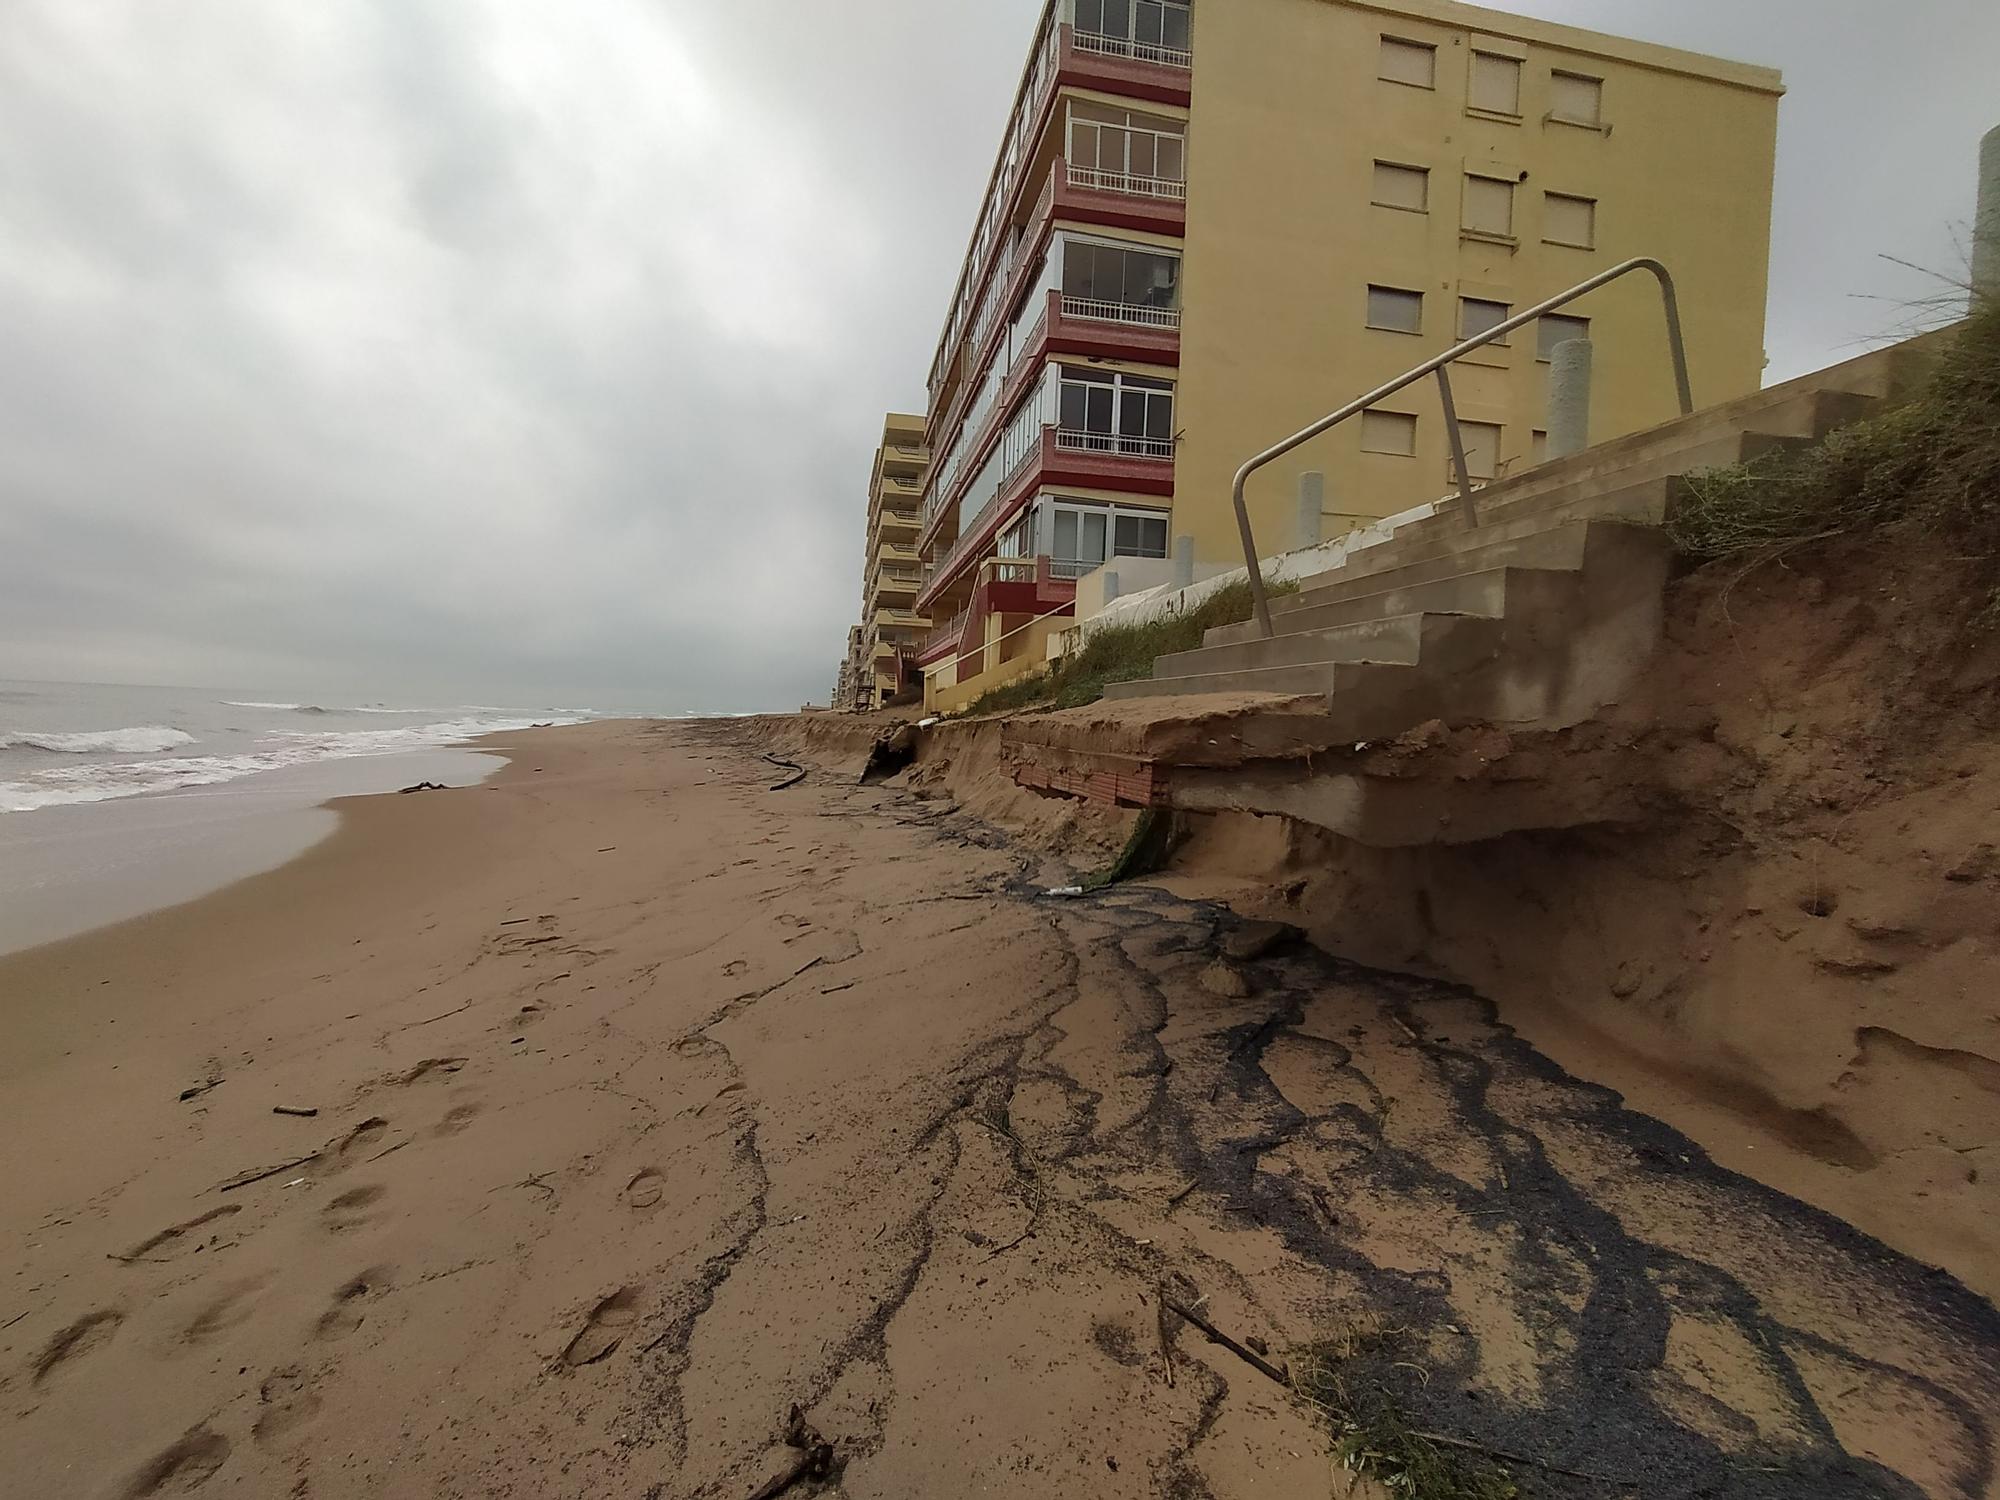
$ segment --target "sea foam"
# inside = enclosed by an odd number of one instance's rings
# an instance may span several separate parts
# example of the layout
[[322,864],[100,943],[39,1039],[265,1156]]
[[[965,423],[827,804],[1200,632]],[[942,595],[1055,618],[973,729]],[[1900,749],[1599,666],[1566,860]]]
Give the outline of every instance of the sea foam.
[[195,737],[181,730],[165,726],[143,726],[101,731],[67,733],[41,732],[0,733],[0,750],[17,749],[39,750],[50,753],[151,754],[195,743]]

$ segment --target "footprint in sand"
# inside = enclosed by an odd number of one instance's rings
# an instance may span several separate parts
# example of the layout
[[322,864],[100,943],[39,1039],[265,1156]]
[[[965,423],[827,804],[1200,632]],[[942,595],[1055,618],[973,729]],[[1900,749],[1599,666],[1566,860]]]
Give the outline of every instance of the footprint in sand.
[[725,964],[720,972],[726,977],[737,977],[744,973],[748,967],[747,960],[737,959]]
[[625,1331],[638,1317],[639,1290],[628,1286],[606,1297],[595,1306],[584,1326],[573,1338],[562,1353],[562,1364],[573,1368],[592,1364],[608,1358],[621,1344]]
[[379,1185],[368,1185],[347,1190],[329,1201],[321,1210],[321,1220],[329,1231],[338,1233],[360,1227],[378,1216],[371,1211],[386,1195],[386,1188]]
[[141,1500],[149,1496],[184,1494],[196,1490],[222,1468],[232,1449],[226,1438],[204,1426],[197,1426],[151,1460],[135,1474],[122,1493],[124,1500]]
[[322,1407],[322,1399],[312,1387],[309,1377],[299,1366],[289,1366],[276,1371],[263,1382],[260,1388],[260,1411],[253,1425],[253,1435],[260,1443],[276,1443],[313,1419]]
[[482,1111],[482,1106],[476,1104],[469,1103],[456,1106],[447,1112],[435,1128],[436,1135],[444,1136],[454,1135],[464,1131]]
[[196,1235],[195,1231],[217,1224],[240,1213],[241,1205],[224,1205],[192,1219],[160,1231],[127,1251],[111,1258],[127,1264],[146,1262],[164,1263],[214,1242],[215,1232],[205,1236]]
[[649,1210],[658,1206],[664,1194],[664,1180],[656,1170],[649,1167],[640,1171],[626,1186],[624,1194],[628,1206],[635,1210]]
[[59,1369],[107,1342],[124,1320],[122,1312],[105,1309],[91,1312],[69,1324],[52,1338],[34,1362],[31,1382],[39,1386]]
[[321,1342],[332,1342],[344,1339],[360,1328],[365,1320],[365,1306],[368,1300],[390,1288],[390,1270],[386,1267],[373,1267],[343,1284],[335,1294],[332,1305],[315,1323],[313,1338]]
[[380,1117],[371,1117],[357,1125],[341,1140],[336,1153],[344,1162],[367,1153],[385,1136],[389,1128],[389,1121]]
[[545,1013],[542,1007],[534,1004],[525,1004],[517,1011],[512,1022],[512,1027],[516,1030],[535,1024],[544,1018]]
[[465,1057],[426,1058],[400,1074],[392,1075],[388,1081],[396,1086],[410,1086],[430,1077],[459,1072],[468,1061]]
[[199,1344],[248,1321],[254,1311],[258,1295],[276,1277],[268,1274],[231,1283],[220,1296],[206,1305],[182,1332],[181,1342]]

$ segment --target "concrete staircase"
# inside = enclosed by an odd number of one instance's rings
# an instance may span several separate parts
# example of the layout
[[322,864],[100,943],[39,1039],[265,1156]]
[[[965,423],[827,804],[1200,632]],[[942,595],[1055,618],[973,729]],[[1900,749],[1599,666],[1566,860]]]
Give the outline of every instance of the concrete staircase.
[[1150,679],[1112,686],[1110,700],[1225,695],[1309,695],[1324,699],[1332,739],[1383,738],[1433,718],[1557,728],[1581,722],[1623,693],[1657,644],[1671,556],[1660,529],[1689,474],[1812,443],[1869,413],[1913,378],[1908,349],[1886,350],[1490,484],[1476,493],[1477,523],[1469,526],[1459,506],[1448,505],[1271,602],[1275,637],[1262,639],[1253,623],[1211,630],[1200,649],[1159,659]]

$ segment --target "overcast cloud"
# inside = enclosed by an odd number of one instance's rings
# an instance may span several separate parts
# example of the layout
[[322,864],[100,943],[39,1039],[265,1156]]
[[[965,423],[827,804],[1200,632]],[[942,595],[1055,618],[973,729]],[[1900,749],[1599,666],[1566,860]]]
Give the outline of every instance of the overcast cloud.
[[[858,599],[864,481],[882,411],[920,408],[930,353],[1039,4],[875,0],[595,0],[561,6],[511,0],[0,0],[0,675],[568,703],[666,710],[782,708],[825,694]],[[1792,91],[1783,112],[1770,347],[1774,379],[1856,352],[1935,286],[1881,256],[1949,271],[1962,264],[1980,132],[1999,122],[2000,9],[1986,0],[1532,0],[1528,12],[1783,67]]]

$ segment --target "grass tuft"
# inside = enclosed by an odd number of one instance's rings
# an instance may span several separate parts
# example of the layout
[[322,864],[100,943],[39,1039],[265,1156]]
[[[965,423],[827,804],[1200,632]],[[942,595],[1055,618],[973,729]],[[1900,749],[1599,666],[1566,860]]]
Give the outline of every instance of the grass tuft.
[[[1247,581],[1235,581],[1217,590],[1186,613],[1131,625],[1112,625],[1093,632],[1081,651],[1051,670],[1029,674],[988,691],[963,709],[958,716],[979,716],[1034,707],[1066,708],[1082,706],[1098,700],[1109,684],[1150,677],[1157,657],[1200,648],[1207,630],[1250,620],[1253,608]],[[1298,591],[1296,582],[1267,583],[1267,594],[1273,598]]]
[[1753,565],[1810,543],[1870,532],[1920,534],[1945,540],[1974,566],[1978,588],[1969,613],[1989,624],[2000,623],[2000,304],[1987,303],[1960,327],[1919,395],[1879,416],[1841,429],[1813,447],[1688,476],[1686,491],[1667,521],[1668,532],[1682,554],[1701,560],[1735,559]]
[[1369,1366],[1395,1360],[1402,1340],[1397,1330],[1361,1331],[1298,1351],[1294,1359],[1294,1388],[1301,1400],[1320,1415],[1331,1429],[1334,1462],[1349,1472],[1371,1480],[1400,1500],[1517,1500],[1520,1491],[1506,1468],[1488,1456],[1443,1444],[1412,1425],[1399,1402],[1387,1389],[1365,1377]]

